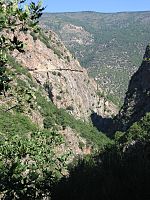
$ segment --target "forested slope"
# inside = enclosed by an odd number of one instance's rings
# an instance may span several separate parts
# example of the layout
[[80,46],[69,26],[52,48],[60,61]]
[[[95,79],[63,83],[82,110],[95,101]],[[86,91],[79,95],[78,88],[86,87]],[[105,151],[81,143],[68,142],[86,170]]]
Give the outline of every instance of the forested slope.
[[47,29],[52,29],[58,33],[62,40],[71,51],[79,60],[82,66],[88,69],[89,74],[91,74],[100,84],[106,92],[108,97],[116,103],[123,102],[123,99],[128,86],[128,82],[131,76],[136,70],[139,65],[143,55],[145,47],[150,39],[149,31],[150,31],[150,12],[135,12],[113,13],[80,12],[75,13],[52,13],[54,14],[46,13],[44,14],[40,21],[42,26]]

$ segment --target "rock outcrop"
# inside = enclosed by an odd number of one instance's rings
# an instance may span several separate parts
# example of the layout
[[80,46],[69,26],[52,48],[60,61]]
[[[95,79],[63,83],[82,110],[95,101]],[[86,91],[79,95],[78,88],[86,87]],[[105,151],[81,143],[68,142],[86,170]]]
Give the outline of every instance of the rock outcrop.
[[138,70],[132,77],[129,84],[128,91],[127,91],[123,106],[120,111],[115,120],[115,122],[114,131],[118,130],[125,131],[135,122],[141,119],[146,113],[146,112],[150,112],[150,45],[148,45],[146,49],[145,55],[144,55],[142,64],[141,65]]
[[51,31],[48,31],[42,35],[25,34],[19,33],[18,37],[27,44],[24,54],[19,54],[16,50],[12,55],[24,66],[26,66],[32,75],[42,87],[44,87],[47,92],[49,97],[58,108],[64,108],[67,110],[77,118],[83,119],[87,121],[89,119],[92,112],[96,113],[103,117],[108,117],[117,113],[117,109],[115,105],[108,101],[101,95],[103,92],[101,89],[93,79],[89,78],[87,71],[81,67],[79,63],[66,48],[58,38],[56,34]]

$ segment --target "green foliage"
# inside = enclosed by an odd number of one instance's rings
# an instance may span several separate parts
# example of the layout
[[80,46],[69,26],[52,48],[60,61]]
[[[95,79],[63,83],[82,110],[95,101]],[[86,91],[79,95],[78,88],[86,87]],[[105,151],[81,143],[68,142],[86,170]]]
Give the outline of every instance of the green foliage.
[[41,107],[40,111],[45,119],[44,120],[44,124],[45,128],[53,128],[57,130],[57,127],[60,126],[64,127],[64,128],[68,126],[80,133],[82,137],[86,138],[87,141],[93,145],[99,148],[99,149],[104,148],[105,145],[112,142],[105,136],[105,135],[100,132],[90,124],[84,122],[80,120],[76,120],[72,115],[68,114],[65,110],[61,109],[59,109],[50,101],[51,102],[47,102],[45,98],[38,93],[36,94],[37,104],[37,105]]
[[[19,40],[17,36],[17,32],[21,31],[34,30],[34,31],[38,30],[38,25],[37,27],[39,17],[42,15],[42,11],[45,9],[41,7],[41,3],[39,1],[36,6],[36,4],[32,2],[23,9],[21,6],[25,1],[14,1],[16,0],[10,1],[4,0],[0,2],[0,66],[1,70],[0,79],[0,93],[1,93],[5,94],[8,88],[8,84],[11,80],[8,74],[7,73],[7,60],[8,62],[6,55],[8,54],[15,49],[19,51],[20,52],[24,52],[24,46],[23,42]],[[13,34],[13,38],[9,38],[9,33]]]
[[[46,47],[52,50],[53,50],[54,54],[56,54],[57,55],[59,59],[63,57],[63,52],[58,48],[60,45],[59,41],[56,45],[54,44],[52,44],[51,36],[48,37],[46,34],[46,31],[45,33],[41,30],[40,29],[38,36],[38,37],[40,40],[41,41],[46,45]],[[70,62],[69,59],[70,58],[67,58],[68,62]]]
[[0,55],[0,94],[1,94],[3,93],[5,97],[5,94],[9,87],[9,85],[8,85],[10,81],[10,77],[8,76],[7,67],[6,69],[7,63],[7,61],[6,54],[4,54],[1,50]]
[[56,126],[54,118],[54,116],[48,116],[46,117],[45,117],[43,121],[44,127],[44,128],[48,129],[52,129],[53,127],[53,130],[55,126]]
[[106,98],[110,101],[114,103],[114,104],[118,106],[119,110],[121,108],[122,104],[122,100],[117,96],[112,95],[108,94],[107,94]]
[[[129,144],[133,141],[139,140],[140,141],[146,141],[150,139],[150,113],[147,113],[145,117],[144,117],[138,122],[136,122],[124,133],[119,132],[116,132],[115,137],[119,143],[128,144]],[[118,133],[119,133],[120,136],[118,138]]]
[[7,134],[8,136],[12,134],[20,134],[20,135],[28,133],[32,131],[36,131],[37,130],[36,125],[33,124],[29,118],[20,113],[16,113],[12,114],[9,112],[4,112],[2,108],[0,110],[0,132],[3,133]]
[[97,94],[96,92],[97,96],[101,97],[105,97],[105,96],[104,92],[98,91],[97,90]]
[[30,33],[30,34],[33,38],[33,39],[35,42],[38,38],[37,33],[33,32]]
[[59,49],[53,48],[54,52],[54,54],[56,54],[60,60],[61,56],[62,58],[62,53]]
[[84,143],[80,141],[79,144],[79,148],[82,149],[86,146],[85,145]]
[[[16,108],[18,112],[27,112],[28,108],[27,110],[27,106],[28,106],[33,109],[34,108],[36,107],[35,99],[35,95],[33,91],[32,92],[31,88],[19,87],[17,87],[15,91],[13,92],[15,92],[14,97],[16,97],[16,99],[17,103]],[[21,82],[23,82],[22,80]]]
[[57,100],[61,100],[62,99],[61,96],[57,95],[56,98]]
[[[64,142],[62,136],[55,131],[53,131],[54,123],[50,128],[49,121],[47,123],[47,127],[44,119],[44,129],[39,129],[39,127],[33,123],[32,123],[30,118],[26,116],[21,110],[15,109],[8,111],[2,106],[0,109],[0,181],[1,179],[0,187],[1,199],[40,199],[51,195],[51,188],[53,183],[62,176],[62,171],[66,169],[66,159],[68,158],[68,154],[63,152],[59,154],[54,151],[58,146]],[[16,96],[20,96],[22,102],[18,104],[21,105],[24,100],[26,101],[26,105],[30,104],[30,95],[33,91],[28,89],[25,83],[16,86]],[[27,106],[26,107],[26,113],[27,111]],[[19,81],[23,82],[22,80]]]
[[45,33],[44,35],[44,33],[41,29],[39,32],[39,36],[38,37],[42,43],[43,42],[46,46],[48,46],[46,47],[51,49],[51,43],[50,44],[51,40],[50,42],[50,38],[47,37]]
[[15,73],[11,72],[13,74],[10,74],[14,76],[19,75],[24,75],[30,78],[30,80],[31,78],[32,80],[31,75],[28,70],[28,69],[24,67],[19,63],[18,63],[16,59],[10,55],[7,55],[7,63],[12,67],[13,67],[14,72]]
[[114,138],[116,142],[117,140],[117,143],[124,134],[123,132],[117,131],[115,134]]
[[41,199],[43,195],[45,196],[50,195],[51,187],[52,187],[52,183],[62,176],[61,171],[65,166],[65,162],[61,162],[61,155],[60,158],[56,156],[54,150],[57,145],[62,143],[62,138],[57,133],[43,130],[43,131],[30,132],[27,134],[16,134],[16,133],[6,136],[6,134],[0,134],[1,141],[0,152],[0,176],[1,180],[0,189],[3,199]]

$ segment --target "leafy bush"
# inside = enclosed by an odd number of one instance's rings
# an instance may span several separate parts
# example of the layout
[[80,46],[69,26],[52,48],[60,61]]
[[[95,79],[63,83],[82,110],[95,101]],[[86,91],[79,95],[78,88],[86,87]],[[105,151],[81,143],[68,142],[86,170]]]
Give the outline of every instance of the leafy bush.
[[59,49],[53,48],[54,54],[56,54],[60,60],[61,56],[62,58],[62,53]]
[[13,113],[13,114],[9,112],[4,112],[1,107],[0,110],[0,132],[3,133],[7,134],[8,136],[12,134],[20,134],[20,135],[29,133],[30,132],[38,130],[36,125],[32,123],[30,119],[24,115],[20,113]]
[[57,100],[61,100],[62,99],[61,96],[57,95],[56,98]]
[[38,38],[37,33],[33,32],[30,33],[30,34],[33,38],[33,39],[35,42]]
[[43,42],[46,46],[47,48],[51,48],[50,39],[46,36],[42,30],[39,31],[39,36],[38,37],[42,43]]
[[63,141],[61,137],[57,133],[53,132],[46,131],[42,131],[30,132],[31,133],[20,135],[22,134],[13,133],[13,131],[11,135],[6,136],[6,134],[0,134],[1,141],[0,150],[0,174],[1,182],[0,187],[1,195],[2,199],[41,199],[50,195],[52,183],[62,176],[61,171],[65,166],[65,162],[61,162],[61,157],[57,157],[54,151],[55,147]]
[[[125,144],[129,144],[133,142],[131,141],[146,141],[150,139],[150,113],[147,113],[139,122],[135,122],[125,133],[117,132],[116,131],[115,138],[118,138],[118,142],[121,143]],[[120,136],[118,137],[118,133]]]
[[49,116],[45,117],[44,121],[43,119],[44,128],[48,129],[51,128],[51,129],[55,127],[56,123],[55,125],[55,121],[53,117],[52,116]]
[[13,76],[14,75],[23,75],[21,74],[25,75],[31,79],[32,79],[31,76],[31,75],[28,70],[28,69],[24,67],[16,61],[16,59],[10,55],[7,55],[8,63],[12,68],[13,66],[14,72],[11,72]]

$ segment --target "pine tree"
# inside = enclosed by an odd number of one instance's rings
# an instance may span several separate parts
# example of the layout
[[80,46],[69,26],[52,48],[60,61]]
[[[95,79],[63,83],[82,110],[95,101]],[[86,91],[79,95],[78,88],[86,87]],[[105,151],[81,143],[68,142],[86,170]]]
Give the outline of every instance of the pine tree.
[[[18,39],[17,34],[18,32],[23,31],[28,31],[28,30],[36,32],[39,30],[38,23],[40,21],[38,21],[41,16],[44,9],[40,0],[37,4],[37,5],[33,2],[32,2],[28,5],[24,5],[24,4],[26,0],[2,0],[0,3],[0,94],[1,94],[5,95],[7,90],[9,87],[9,83],[11,79],[8,74],[7,67],[7,55],[15,49],[16,49],[20,52],[24,52],[24,46],[23,42]],[[10,38],[10,34],[13,34],[13,38]]]

